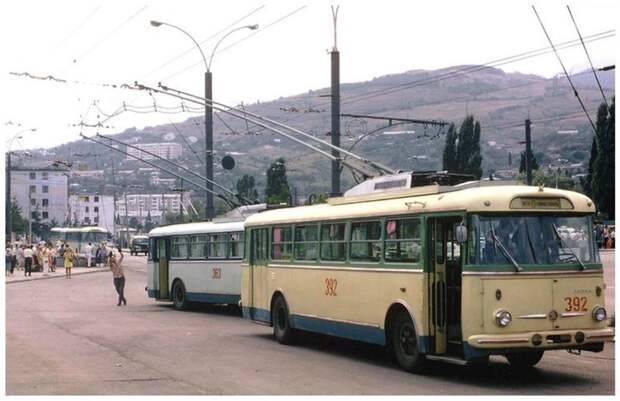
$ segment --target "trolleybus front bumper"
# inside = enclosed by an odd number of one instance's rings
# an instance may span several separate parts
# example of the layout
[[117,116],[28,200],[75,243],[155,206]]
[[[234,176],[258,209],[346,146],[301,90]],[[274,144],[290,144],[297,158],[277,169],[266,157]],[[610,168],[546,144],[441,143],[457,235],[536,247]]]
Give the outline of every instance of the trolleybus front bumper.
[[614,340],[615,332],[614,328],[603,328],[605,329],[540,331],[510,334],[488,335],[484,334],[471,336],[467,339],[467,343],[472,347],[478,349],[506,349],[510,348],[551,349],[582,348],[587,349],[586,345],[606,342]]

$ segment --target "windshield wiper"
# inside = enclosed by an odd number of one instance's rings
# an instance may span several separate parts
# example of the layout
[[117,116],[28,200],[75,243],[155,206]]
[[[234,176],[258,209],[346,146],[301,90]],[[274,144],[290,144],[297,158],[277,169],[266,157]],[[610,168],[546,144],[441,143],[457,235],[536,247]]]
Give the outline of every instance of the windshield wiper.
[[501,241],[496,235],[494,230],[491,226],[491,231],[495,244],[497,244],[505,257],[505,258],[513,264],[516,272],[520,272],[522,269],[515,260]]
[[557,238],[559,240],[563,250],[568,250],[572,256],[573,256],[580,266],[580,270],[585,270],[585,266],[580,259],[574,252],[571,248],[567,248],[559,232],[557,227],[554,222],[552,225]]

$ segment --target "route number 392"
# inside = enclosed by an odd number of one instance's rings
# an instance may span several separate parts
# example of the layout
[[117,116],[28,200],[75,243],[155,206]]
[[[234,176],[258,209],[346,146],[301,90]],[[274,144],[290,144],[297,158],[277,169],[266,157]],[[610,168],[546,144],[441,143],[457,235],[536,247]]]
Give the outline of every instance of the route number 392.
[[568,312],[574,311],[573,312],[587,311],[587,297],[564,297],[565,305],[565,311]]
[[336,290],[337,286],[337,279],[333,278],[326,278],[325,281],[325,295],[330,296],[337,296]]

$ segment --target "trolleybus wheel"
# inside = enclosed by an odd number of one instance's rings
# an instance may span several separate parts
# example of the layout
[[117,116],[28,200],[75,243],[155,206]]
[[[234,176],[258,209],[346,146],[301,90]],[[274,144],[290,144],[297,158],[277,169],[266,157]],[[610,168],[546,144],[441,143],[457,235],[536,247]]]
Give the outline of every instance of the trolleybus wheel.
[[282,296],[278,296],[274,302],[272,312],[272,319],[274,330],[274,336],[277,341],[282,344],[291,344],[293,339],[294,333],[293,329],[290,324],[289,311],[285,300]]
[[184,286],[181,281],[175,281],[172,291],[172,296],[174,308],[180,310],[185,310],[189,308],[189,303],[186,298],[186,294]]
[[392,334],[392,343],[394,355],[399,365],[409,372],[416,372],[420,370],[424,364],[425,358],[419,351],[416,334],[413,322],[408,313],[404,311],[400,311],[394,318],[391,332]]
[[544,351],[531,351],[533,352],[513,353],[509,353],[505,355],[511,366],[515,368],[520,370],[532,368],[534,366],[543,358]]

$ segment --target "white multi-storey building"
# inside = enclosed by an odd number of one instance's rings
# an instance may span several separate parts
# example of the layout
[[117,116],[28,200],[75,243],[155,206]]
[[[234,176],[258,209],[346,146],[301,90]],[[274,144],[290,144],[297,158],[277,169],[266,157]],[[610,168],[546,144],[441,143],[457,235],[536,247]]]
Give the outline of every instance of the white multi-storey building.
[[[162,158],[171,159],[179,158],[182,154],[182,147],[179,143],[167,142],[161,142],[163,143],[158,143],[136,144],[135,146],[141,149],[157,155]],[[133,159],[134,156],[147,160],[157,159],[153,156],[135,148],[127,147],[126,152],[129,154],[126,159]]]
[[23,217],[27,219],[33,218],[38,211],[42,223],[50,224],[54,221],[61,225],[66,220],[67,215],[68,197],[69,192],[68,187],[68,174],[67,170],[55,168],[11,168],[11,198],[15,199],[22,212]]
[[145,223],[147,216],[150,216],[153,223],[160,222],[167,211],[168,212],[179,214],[181,206],[181,200],[183,197],[183,212],[186,213],[192,208],[190,196],[188,192],[184,192],[182,197],[180,193],[168,194],[129,194],[118,196],[116,203],[116,213],[120,218],[121,222],[125,220],[125,216],[129,219],[135,217],[141,224]]
[[74,194],[69,197],[69,213],[71,224],[76,223],[82,226],[97,226],[105,229],[113,233],[114,227],[114,201],[113,196],[106,196],[91,193],[87,194]]

